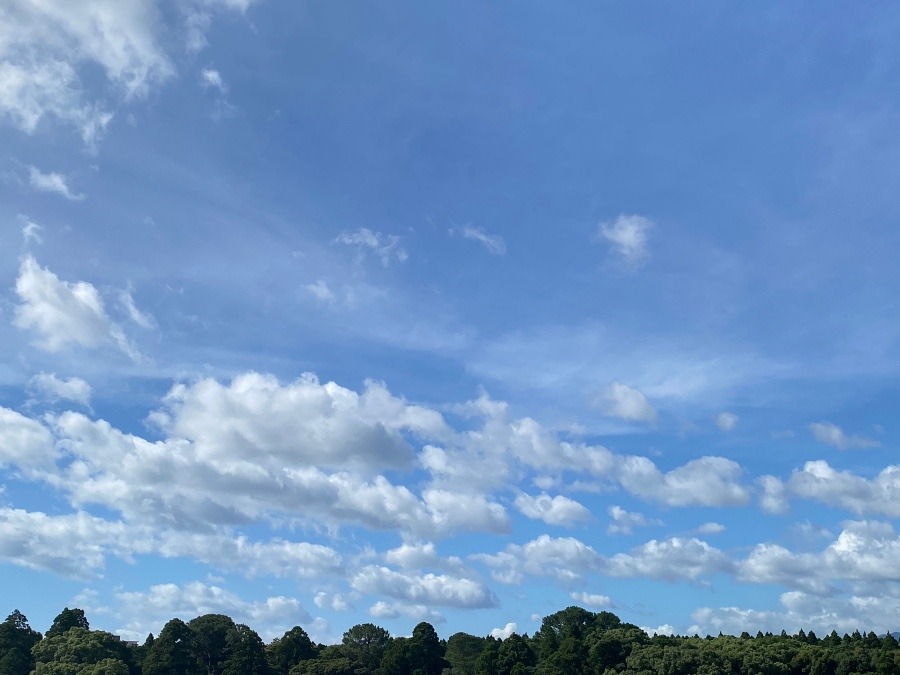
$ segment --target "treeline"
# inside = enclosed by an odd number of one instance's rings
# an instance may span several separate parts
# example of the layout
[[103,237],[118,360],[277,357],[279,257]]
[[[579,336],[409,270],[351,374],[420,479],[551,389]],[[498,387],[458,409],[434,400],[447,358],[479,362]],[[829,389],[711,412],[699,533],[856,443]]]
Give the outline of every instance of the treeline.
[[410,638],[392,637],[387,630],[369,623],[352,626],[338,645],[314,644],[300,626],[266,644],[253,629],[221,614],[205,614],[186,623],[176,618],[168,622],[157,637],[149,635],[143,644],[122,641],[110,632],[91,630],[83,610],[65,608],[44,636],[31,628],[26,617],[16,609],[0,626],[0,675],[727,675],[848,675],[873,673],[900,675],[900,643],[891,635],[862,634],[817,636],[812,632],[726,636],[688,637],[648,636],[644,631],[608,612],[594,613],[578,607],[570,607],[544,618],[540,629],[532,636],[514,634],[504,640],[458,633],[442,641],[429,623],[418,623]]

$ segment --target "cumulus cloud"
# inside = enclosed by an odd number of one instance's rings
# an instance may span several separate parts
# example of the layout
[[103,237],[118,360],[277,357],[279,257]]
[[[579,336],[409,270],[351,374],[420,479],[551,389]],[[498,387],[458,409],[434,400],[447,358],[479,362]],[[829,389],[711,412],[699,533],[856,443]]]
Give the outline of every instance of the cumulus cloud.
[[369,612],[371,616],[382,619],[393,619],[404,616],[414,621],[427,621],[431,623],[443,623],[445,620],[441,613],[424,604],[420,604],[401,602],[396,602],[378,601],[370,607]]
[[608,608],[611,604],[611,600],[607,595],[594,594],[586,592],[571,592],[570,597],[584,607],[598,609]]
[[370,253],[378,258],[385,267],[389,266],[393,261],[402,262],[408,258],[406,251],[400,246],[401,238],[396,235],[387,235],[364,228],[351,232],[343,232],[336,238],[335,242],[356,248],[361,254]]
[[480,243],[490,253],[494,255],[504,255],[506,252],[506,244],[504,240],[501,236],[487,233],[483,228],[467,225],[457,228],[451,228],[449,231],[451,235],[457,234],[462,237]]
[[29,183],[32,188],[39,191],[54,193],[72,201],[79,201],[84,199],[85,195],[80,193],[76,193],[69,187],[67,178],[62,174],[56,172],[44,173],[32,165],[29,169]]
[[26,470],[50,466],[57,455],[52,434],[43,424],[8,408],[0,407],[0,467],[13,466]]
[[693,460],[667,473],[662,473],[648,458],[632,456],[623,459],[620,471],[620,481],[629,492],[642,498],[672,506],[702,505],[707,506],[736,506],[745,504],[749,499],[749,492],[740,482],[743,470],[736,462],[720,457],[703,457]]
[[588,521],[591,517],[590,511],[578,502],[561,495],[550,497],[546,492],[536,496],[531,496],[521,492],[515,499],[515,504],[519,511],[529,518],[542,521],[548,524],[570,527],[579,522]]
[[860,449],[871,448],[880,446],[880,443],[876,440],[860,436],[852,436],[848,435],[839,427],[831,423],[825,422],[817,422],[809,425],[809,429],[815,439],[819,442],[833,447],[839,450]]
[[703,577],[732,571],[733,563],[726,554],[703,541],[695,538],[673,537],[662,541],[652,540],[628,553],[619,553],[608,559],[604,567],[605,573],[613,577],[662,579],[668,581],[687,580],[696,581]]
[[51,403],[56,403],[60,401],[70,401],[89,408],[92,391],[90,384],[81,378],[75,377],[61,379],[54,373],[41,372],[30,379],[28,387],[30,392],[41,400]]
[[321,609],[329,609],[340,612],[352,610],[353,606],[346,595],[341,593],[329,593],[321,591],[315,594],[314,599],[314,604]]
[[625,264],[632,267],[638,267],[648,256],[647,245],[649,232],[654,225],[653,221],[643,216],[621,214],[614,221],[602,222],[598,225],[597,237],[610,245],[612,251],[620,257]]
[[125,637],[136,639],[144,639],[149,631],[158,634],[164,624],[173,617],[188,621],[198,616],[213,613],[229,615],[237,623],[246,623],[259,632],[264,639],[269,640],[283,633],[286,627],[311,622],[311,617],[298,599],[281,596],[272,596],[259,601],[246,601],[234,593],[218,586],[195,581],[181,585],[168,583],[151,586],[147,591],[123,591],[116,594],[116,598],[120,605],[119,616],[127,618],[124,625],[115,631]]
[[36,333],[39,338],[35,345],[42,349],[51,352],[58,352],[71,344],[91,349],[113,344],[135,361],[141,357],[119,326],[108,317],[101,295],[92,284],[82,281],[74,283],[63,281],[48,269],[42,268],[32,256],[26,256],[21,263],[15,289],[21,303],[16,306],[14,324],[19,328]]
[[508,639],[512,635],[518,631],[517,623],[513,622],[509,622],[503,628],[493,628],[488,634],[495,639],[502,640]]
[[599,402],[603,410],[607,415],[630,421],[651,422],[655,420],[657,413],[640,391],[620,382],[614,382],[604,392]]
[[848,471],[838,471],[823,460],[806,462],[802,469],[794,471],[782,489],[793,495],[848,510],[856,514],[878,514],[894,517],[900,516],[900,500],[896,499],[900,491],[900,466],[888,466],[873,478],[868,479]]
[[725,531],[725,526],[716,522],[708,522],[701,525],[695,529],[695,533],[706,535],[719,534]]
[[721,432],[727,433],[733,431],[738,424],[739,418],[736,414],[729,412],[721,412],[716,419],[716,423]]
[[392,570],[386,567],[370,565],[363,568],[353,577],[352,584],[354,589],[361,592],[377,595],[384,595],[401,601],[431,606],[469,608],[495,607],[498,603],[497,597],[482,583],[473,579],[433,573],[418,575]]
[[608,508],[608,513],[612,521],[607,528],[607,533],[612,534],[631,534],[634,527],[641,527],[657,525],[662,525],[661,521],[654,519],[649,519],[641,513],[633,512],[629,512],[617,505],[614,505]]
[[524,579],[525,575],[554,577],[563,582],[580,581],[586,573],[600,569],[604,559],[590,546],[574,538],[553,538],[545,534],[523,545],[509,544],[505,550],[495,554],[478,553],[471,556],[474,560],[481,561],[490,568],[492,577],[499,582],[507,584],[520,584]]
[[202,86],[207,89],[212,88],[218,90],[219,93],[223,94],[227,93],[227,88],[219,71],[212,68],[203,68],[200,73]]

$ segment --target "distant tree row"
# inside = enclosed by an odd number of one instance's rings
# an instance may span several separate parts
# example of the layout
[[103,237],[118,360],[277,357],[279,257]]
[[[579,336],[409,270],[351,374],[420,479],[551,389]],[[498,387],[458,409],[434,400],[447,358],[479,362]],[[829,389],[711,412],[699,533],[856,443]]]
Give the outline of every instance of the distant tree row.
[[65,608],[44,636],[32,629],[24,615],[16,609],[0,626],[0,675],[854,675],[859,674],[900,675],[900,644],[890,633],[883,637],[856,632],[841,637],[834,631],[823,639],[801,630],[797,635],[762,633],[712,637],[649,637],[644,631],[608,612],[595,613],[573,606],[544,618],[540,628],[533,636],[513,634],[504,640],[458,633],[442,641],[429,623],[419,623],[408,638],[390,636],[387,630],[370,623],[358,624],[346,631],[339,645],[314,644],[299,625],[267,644],[249,627],[221,614],[206,614],[187,622],[172,618],[155,638],[151,633],[142,645],[126,642],[109,632],[92,630],[82,610]]

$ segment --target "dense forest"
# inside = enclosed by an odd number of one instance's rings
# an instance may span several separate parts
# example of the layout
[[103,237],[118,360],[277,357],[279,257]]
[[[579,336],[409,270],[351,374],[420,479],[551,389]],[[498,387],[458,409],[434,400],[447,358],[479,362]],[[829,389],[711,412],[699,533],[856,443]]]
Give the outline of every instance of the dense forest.
[[300,626],[267,644],[249,627],[220,614],[208,614],[186,622],[172,618],[157,636],[149,635],[143,645],[123,641],[106,631],[91,630],[83,610],[65,608],[44,635],[31,628],[26,617],[16,609],[0,626],[0,675],[593,675],[851,675],[855,673],[900,673],[900,643],[891,635],[862,634],[817,636],[811,632],[710,637],[649,637],[644,631],[608,612],[595,613],[573,606],[544,618],[540,629],[532,636],[514,634],[504,640],[458,633],[442,641],[429,623],[418,623],[409,638],[391,636],[385,629],[369,623],[356,625],[345,632],[339,645],[315,645]]

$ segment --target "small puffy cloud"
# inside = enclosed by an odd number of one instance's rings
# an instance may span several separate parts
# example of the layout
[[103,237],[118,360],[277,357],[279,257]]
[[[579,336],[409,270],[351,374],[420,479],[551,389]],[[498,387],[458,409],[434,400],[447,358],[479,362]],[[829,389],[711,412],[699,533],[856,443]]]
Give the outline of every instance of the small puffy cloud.
[[83,281],[72,283],[61,280],[50,269],[42,268],[30,254],[22,260],[15,288],[21,303],[16,306],[14,324],[21,329],[32,331],[40,337],[35,346],[50,352],[59,352],[70,344],[94,349],[113,344],[134,360],[139,360],[140,355],[119,326],[110,319],[98,291],[92,284]]
[[641,627],[644,632],[651,637],[656,635],[667,636],[672,636],[676,634],[676,630],[671,624],[663,624],[656,627]]
[[589,510],[580,503],[562,495],[551,497],[546,493],[542,493],[534,497],[521,492],[515,499],[515,505],[526,517],[536,520],[541,520],[548,524],[570,527],[576,524],[590,519],[591,515]]
[[345,594],[339,593],[329,593],[321,591],[315,594],[314,599],[314,604],[321,609],[328,609],[341,612],[353,609],[353,606]]
[[733,431],[738,424],[739,418],[736,414],[729,412],[720,412],[716,419],[716,423],[721,432],[727,433]]
[[500,640],[505,640],[518,631],[517,623],[513,622],[509,622],[503,628],[494,628],[490,631],[489,635],[494,638]]
[[419,542],[415,543],[405,543],[396,548],[387,550],[384,555],[386,562],[399,566],[405,569],[414,569],[433,566],[438,563],[438,556],[434,544],[430,542]]
[[38,224],[23,216],[19,216],[23,223],[22,234],[23,240],[26,245],[32,242],[38,244],[42,244],[43,240],[40,234],[43,228]]
[[219,71],[211,68],[203,68],[200,73],[202,86],[206,89],[213,88],[223,94],[227,92],[227,88]]
[[603,562],[603,558],[591,547],[575,538],[553,538],[545,534],[523,545],[510,544],[501,552],[494,554],[475,554],[470,557],[475,560],[481,561],[490,568],[492,577],[499,582],[507,584],[520,584],[523,580],[525,575],[553,577],[564,582],[578,581],[589,572],[598,570]]
[[275,596],[255,601],[247,601],[230,591],[218,586],[195,581],[180,585],[169,583],[155,585],[142,592],[121,591],[115,595],[120,605],[119,615],[126,618],[124,625],[115,632],[132,639],[143,639],[149,631],[158,634],[163,625],[173,617],[188,621],[198,616],[211,613],[224,614],[233,618],[235,622],[250,625],[266,640],[270,640],[284,632],[287,627],[311,622],[312,618],[298,599],[281,596]]
[[695,538],[673,537],[663,541],[652,540],[628,553],[619,553],[608,559],[604,567],[605,573],[612,577],[661,579],[668,581],[687,580],[696,581],[705,576],[733,570],[734,565],[726,554],[703,541]]
[[661,521],[647,518],[643,514],[635,512],[629,512],[617,505],[613,505],[608,510],[609,515],[613,521],[607,526],[607,533],[612,534],[631,534],[634,527],[642,527],[656,525],[662,525]]
[[629,421],[652,422],[656,417],[656,412],[641,392],[625,384],[618,382],[614,382],[604,392],[598,401],[605,414]]
[[653,221],[643,216],[621,214],[612,222],[602,222],[598,225],[597,238],[608,242],[613,252],[619,256],[625,264],[631,267],[637,267],[645,260],[648,254],[647,249],[648,234],[654,225]]
[[68,184],[67,178],[62,174],[56,172],[44,173],[32,165],[29,169],[29,183],[32,188],[39,191],[55,193],[67,199],[75,201],[79,201],[85,198],[84,194],[76,193],[72,191]]
[[41,372],[30,379],[28,387],[32,394],[49,403],[55,403],[61,401],[71,401],[89,408],[92,391],[91,385],[82,378],[74,377],[66,379],[61,379],[54,373]]
[[644,457],[630,456],[622,459],[618,479],[631,494],[670,506],[681,506],[698,505],[722,507],[744,505],[749,499],[749,492],[740,482],[743,471],[739,464],[726,458],[710,456],[693,460],[667,473],[662,473],[652,461]]
[[879,447],[880,443],[876,440],[859,436],[852,436],[848,435],[838,426],[828,422],[817,422],[809,425],[809,429],[816,441],[830,446],[839,450],[860,449]]
[[701,525],[694,530],[695,533],[703,535],[708,535],[719,534],[725,531],[725,526],[716,522],[708,522]]
[[822,460],[806,462],[802,469],[793,472],[786,484],[786,488],[794,495],[851,511],[856,514],[881,514],[891,517],[900,517],[900,500],[896,499],[900,491],[900,466],[894,465],[887,467],[870,480],[847,471],[838,471]]
[[335,299],[335,294],[324,280],[319,279],[313,283],[307,284],[303,286],[304,290],[320,301],[327,303],[332,303]]
[[45,467],[51,464],[56,456],[53,436],[49,430],[38,421],[25,416],[18,412],[4,407],[0,407],[0,466],[14,466],[25,469]]
[[783,481],[774,476],[769,475],[765,475],[758,478],[756,482],[762,489],[762,494],[760,497],[760,506],[763,511],[770,514],[777,514],[784,513],[788,507],[788,500],[787,491]]
[[469,225],[465,225],[458,228],[450,228],[450,235],[457,234],[464,238],[478,242],[488,250],[488,252],[494,255],[504,255],[506,252],[506,244],[502,236],[489,234],[482,228]]
[[336,238],[334,242],[354,247],[361,253],[370,253],[379,258],[383,266],[388,267],[393,261],[404,262],[408,256],[406,252],[400,245],[401,238],[396,235],[385,235],[379,232],[375,232],[367,228],[361,228],[353,232],[343,232]]
[[599,609],[609,607],[611,603],[611,599],[607,596],[599,594],[593,594],[585,592],[571,592],[570,597],[584,607]]
[[371,565],[363,568],[354,576],[352,583],[353,589],[364,593],[387,596],[401,601],[432,606],[467,608],[478,608],[495,607],[498,603],[497,596],[481,582],[471,579],[442,574],[438,575],[430,573],[422,575],[418,575],[395,571],[388,568]]
[[379,601],[370,607],[369,614],[374,617],[382,619],[393,619],[404,616],[415,621],[427,621],[431,623],[443,623],[445,619],[443,615],[424,604]]

